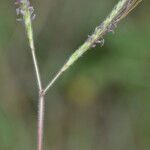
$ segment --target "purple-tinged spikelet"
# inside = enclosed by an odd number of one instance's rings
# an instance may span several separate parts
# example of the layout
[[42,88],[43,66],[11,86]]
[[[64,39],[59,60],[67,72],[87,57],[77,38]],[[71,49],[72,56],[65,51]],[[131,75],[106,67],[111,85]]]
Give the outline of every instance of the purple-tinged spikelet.
[[[30,1],[28,0],[16,0],[15,4],[17,5],[16,12],[18,19],[17,17],[17,21],[19,21],[24,22],[23,17],[24,15],[25,17],[25,15],[29,10],[31,20],[34,20],[35,18],[34,10],[33,6],[30,5]],[[24,6],[26,7],[23,7]]]

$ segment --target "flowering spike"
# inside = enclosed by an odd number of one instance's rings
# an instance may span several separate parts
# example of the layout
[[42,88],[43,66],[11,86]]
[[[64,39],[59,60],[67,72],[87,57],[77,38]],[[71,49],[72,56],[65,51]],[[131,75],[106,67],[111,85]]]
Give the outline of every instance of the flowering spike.
[[17,16],[21,17],[21,18],[19,18],[20,21],[21,19],[22,18],[23,18],[24,22],[26,20],[27,22],[27,18],[25,17],[29,17],[29,18],[31,21],[34,20],[36,15],[34,13],[34,9],[32,5],[31,7],[29,0],[16,0],[15,4],[18,5],[18,8],[16,8],[16,12]]

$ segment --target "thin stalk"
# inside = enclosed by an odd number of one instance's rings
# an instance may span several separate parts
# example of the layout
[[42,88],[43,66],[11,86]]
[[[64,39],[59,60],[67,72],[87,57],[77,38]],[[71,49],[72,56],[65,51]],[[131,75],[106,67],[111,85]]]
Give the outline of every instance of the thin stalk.
[[38,111],[39,109],[38,116],[38,139],[36,140],[38,140],[37,144],[38,142],[37,148],[38,150],[42,150],[43,148],[43,136],[44,122],[44,108],[45,104],[43,103],[45,103],[44,98],[45,97],[41,95],[40,97],[39,95],[39,106]]
[[43,137],[44,115],[44,96],[43,92],[41,79],[38,65],[37,61],[37,57],[36,56],[34,43],[33,34],[32,24],[32,20],[31,20],[33,16],[32,17],[34,9],[33,8],[30,4],[29,0],[21,0],[18,2],[20,6],[17,11],[20,13],[18,14],[23,16],[23,21],[25,25],[26,30],[28,39],[29,41],[29,45],[31,50],[32,58],[34,66],[35,73],[37,81],[37,84],[39,92],[39,99],[38,116],[38,130],[37,137],[38,135],[37,142],[37,149],[39,150],[43,150]]
[[84,53],[91,48],[95,47],[97,43],[101,44],[102,47],[104,43],[104,41],[103,36],[110,32],[114,32],[115,29],[120,21],[128,15],[142,0],[120,0],[117,5],[116,5],[112,11],[104,21],[97,27],[96,27],[94,32],[92,35],[88,36],[88,39],[74,52],[63,66],[54,77],[48,84],[44,90],[45,95],[49,89],[57,80],[63,73],[65,71],[69,69]]
[[63,71],[61,69],[54,77],[48,84],[47,86],[43,91],[44,94],[46,94],[49,89],[56,81],[63,73]]

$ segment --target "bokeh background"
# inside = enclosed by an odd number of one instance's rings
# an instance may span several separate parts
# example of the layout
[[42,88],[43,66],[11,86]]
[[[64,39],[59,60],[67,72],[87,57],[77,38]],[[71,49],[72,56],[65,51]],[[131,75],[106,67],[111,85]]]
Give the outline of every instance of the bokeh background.
[[[150,150],[150,25],[149,12],[150,0],[144,0],[142,4],[137,8],[124,20],[119,25],[115,33],[105,36],[105,44],[102,48],[99,46],[89,51],[68,71],[61,77],[51,89],[46,97],[44,148],[46,150],[144,150]],[[24,28],[24,25],[16,21],[16,17],[14,1],[0,0],[0,150],[32,150],[36,149],[37,112],[38,97],[34,70],[29,47]],[[95,27],[105,18],[119,0],[33,0],[32,3],[35,9],[36,18],[33,23],[36,51],[44,85],[51,79],[66,60],[87,38],[87,36],[93,32]]]

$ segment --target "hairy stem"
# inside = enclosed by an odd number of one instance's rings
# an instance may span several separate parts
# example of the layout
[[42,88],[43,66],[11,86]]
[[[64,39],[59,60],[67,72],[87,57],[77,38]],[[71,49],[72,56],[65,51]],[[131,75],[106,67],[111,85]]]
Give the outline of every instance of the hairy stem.
[[102,45],[104,44],[104,41],[103,36],[108,33],[110,32],[114,32],[115,29],[120,21],[130,13],[130,11],[134,9],[142,0],[120,0],[117,5],[116,5],[112,11],[104,21],[97,27],[96,27],[94,32],[91,36],[87,37],[89,38],[72,54],[68,60],[63,66],[60,70],[48,84],[44,90],[45,95],[49,89],[55,82],[63,73],[65,71],[69,69],[84,53],[89,49],[96,46],[98,43]]
[[43,148],[43,134],[44,118],[44,96],[43,92],[41,79],[38,65],[37,61],[37,57],[36,56],[34,43],[33,34],[32,23],[31,19],[32,15],[31,10],[31,8],[33,12],[33,7],[30,6],[30,4],[29,0],[21,0],[20,2],[20,6],[19,10],[22,16],[23,16],[23,20],[25,25],[26,30],[28,39],[29,40],[29,44],[31,51],[34,67],[35,72],[37,81],[37,84],[39,92],[39,99],[38,116],[38,131],[37,136],[38,134],[37,145],[38,143],[37,148],[38,150],[42,150]]

